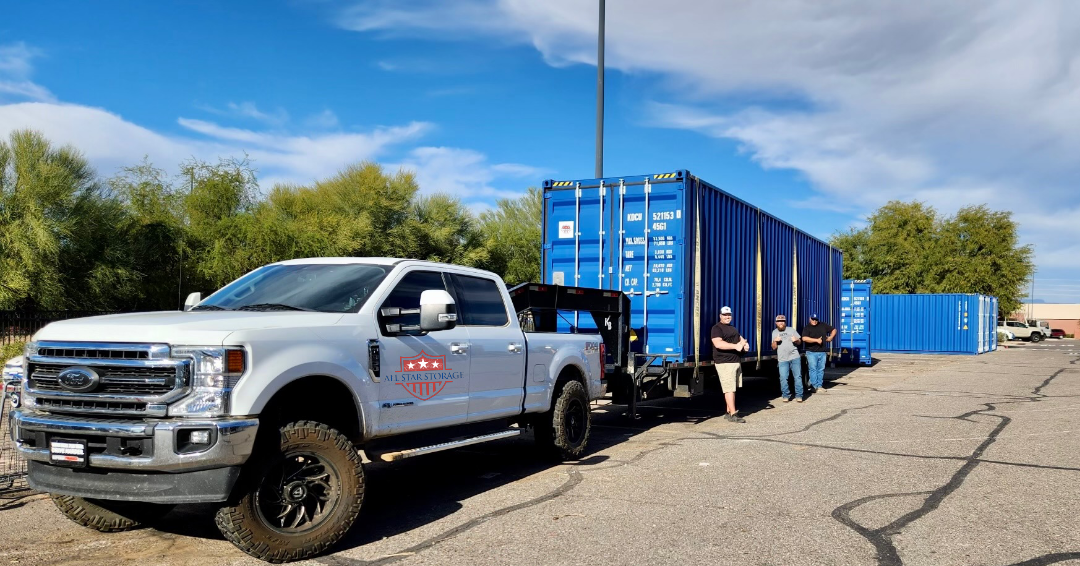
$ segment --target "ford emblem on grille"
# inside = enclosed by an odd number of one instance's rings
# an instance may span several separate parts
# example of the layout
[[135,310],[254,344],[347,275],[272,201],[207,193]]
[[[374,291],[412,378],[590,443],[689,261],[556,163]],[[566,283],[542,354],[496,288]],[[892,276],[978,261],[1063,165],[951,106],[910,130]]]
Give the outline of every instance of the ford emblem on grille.
[[87,367],[77,366],[65,369],[58,374],[57,378],[61,386],[70,391],[75,392],[83,393],[92,391],[97,388],[100,382],[100,376],[92,369]]

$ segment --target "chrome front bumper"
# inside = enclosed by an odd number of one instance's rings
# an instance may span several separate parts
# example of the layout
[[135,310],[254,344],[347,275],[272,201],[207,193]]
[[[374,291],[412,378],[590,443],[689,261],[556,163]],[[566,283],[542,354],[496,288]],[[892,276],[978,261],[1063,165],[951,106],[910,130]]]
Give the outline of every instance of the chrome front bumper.
[[[258,428],[258,418],[247,418],[147,420],[143,421],[97,418],[47,414],[25,409],[16,409],[11,412],[10,423],[11,434],[21,455],[31,461],[50,463],[49,447],[32,445],[23,440],[29,433],[45,433],[49,435],[79,437],[101,437],[127,439],[153,439],[152,455],[89,454],[88,465],[92,468],[138,472],[183,472],[242,465],[252,453]],[[177,453],[177,432],[183,429],[211,429],[213,441],[206,449],[197,452]]]

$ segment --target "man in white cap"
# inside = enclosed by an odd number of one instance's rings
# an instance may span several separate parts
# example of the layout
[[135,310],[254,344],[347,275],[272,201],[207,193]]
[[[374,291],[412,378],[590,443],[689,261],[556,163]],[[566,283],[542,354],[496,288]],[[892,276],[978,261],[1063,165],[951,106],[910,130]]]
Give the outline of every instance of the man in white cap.
[[803,402],[803,385],[801,371],[801,357],[797,346],[800,342],[800,336],[794,329],[786,326],[786,315],[776,315],[775,322],[776,327],[772,333],[772,348],[777,351],[779,375],[782,396],[785,403],[791,400],[787,382],[790,373],[794,379],[796,399],[799,403]]
[[742,385],[742,377],[741,364],[742,353],[748,351],[748,343],[731,323],[733,319],[732,309],[727,306],[723,306],[720,311],[719,322],[711,328],[712,357],[720,380],[721,387],[725,397],[726,409],[725,419],[732,422],[742,423],[746,421],[739,416],[735,404],[735,390]]

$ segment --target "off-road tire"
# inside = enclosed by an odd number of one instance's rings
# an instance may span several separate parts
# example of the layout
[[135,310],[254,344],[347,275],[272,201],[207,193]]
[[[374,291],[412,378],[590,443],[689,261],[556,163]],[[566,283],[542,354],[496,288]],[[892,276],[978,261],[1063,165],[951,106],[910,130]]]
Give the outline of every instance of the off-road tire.
[[577,460],[584,454],[591,431],[591,416],[588,396],[583,385],[577,381],[568,381],[561,388],[551,410],[541,415],[535,425],[535,438],[539,447],[549,453],[565,460]]
[[[256,454],[249,462],[237,491],[235,504],[221,507],[216,513],[215,521],[221,533],[240,550],[258,559],[273,563],[278,563],[306,559],[326,551],[340,540],[353,525],[361,509],[365,490],[365,478],[361,458],[352,442],[340,432],[324,424],[310,421],[297,421],[280,426],[280,442],[278,446],[265,446],[264,454]],[[326,515],[306,532],[286,533],[270,525],[260,509],[257,494],[262,486],[269,489],[276,481],[268,477],[275,465],[298,454],[310,454],[328,464],[326,468],[333,477],[336,500],[323,511]]]
[[51,494],[51,499],[62,514],[75,523],[100,532],[119,532],[129,530],[153,523],[171,510],[175,505],[91,499],[67,495]]
[[1040,342],[1042,339],[1042,337],[1041,333],[1032,333],[1030,336],[1030,341],[1034,343]]

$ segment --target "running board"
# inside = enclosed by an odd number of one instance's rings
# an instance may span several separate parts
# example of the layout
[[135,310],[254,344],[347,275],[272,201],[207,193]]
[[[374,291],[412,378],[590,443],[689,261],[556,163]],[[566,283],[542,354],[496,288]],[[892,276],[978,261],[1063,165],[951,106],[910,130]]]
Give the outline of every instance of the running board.
[[522,434],[522,429],[511,429],[494,433],[423,447],[399,451],[383,453],[378,455],[378,459],[386,462],[390,462],[412,457],[438,452],[470,445],[516,436]]

